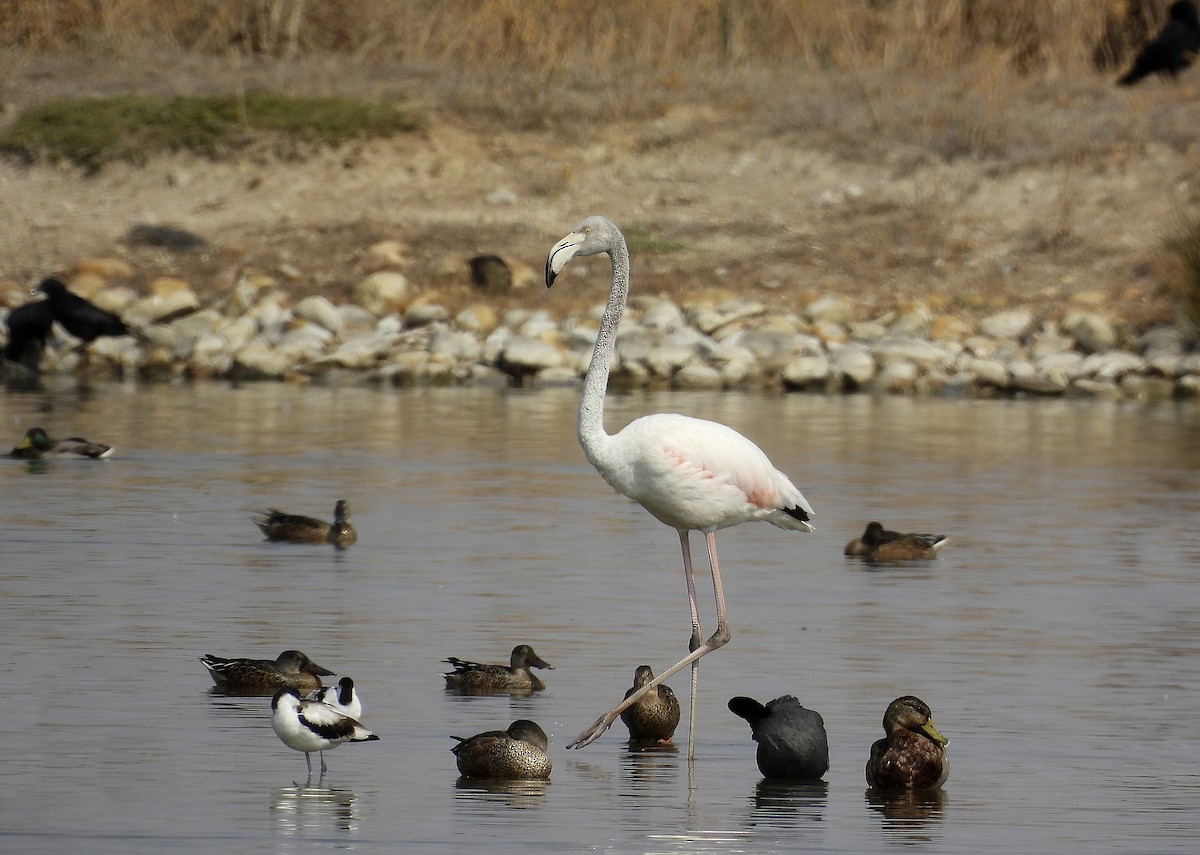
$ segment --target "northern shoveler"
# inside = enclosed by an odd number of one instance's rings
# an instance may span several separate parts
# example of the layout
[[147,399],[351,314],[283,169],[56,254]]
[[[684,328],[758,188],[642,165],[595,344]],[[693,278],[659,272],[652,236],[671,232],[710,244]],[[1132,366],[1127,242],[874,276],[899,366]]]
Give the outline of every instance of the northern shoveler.
[[308,771],[311,776],[311,752],[319,751],[322,775],[327,770],[322,751],[335,748],[345,742],[378,741],[379,737],[366,728],[355,719],[322,702],[302,699],[295,688],[290,687],[279,690],[272,698],[272,728],[281,741],[288,747],[305,753]]
[[508,780],[544,780],[550,777],[552,764],[547,754],[548,738],[542,728],[533,721],[522,719],[513,722],[506,730],[484,732],[468,738],[452,737],[459,742],[451,750],[455,754],[458,770],[463,777]]
[[[621,719],[629,729],[630,744],[670,743],[680,720],[680,704],[672,689],[664,684],[660,684],[641,697],[637,702],[621,712]],[[626,692],[626,698],[651,681],[655,677],[650,665],[641,665],[636,669],[633,686]]]
[[936,558],[938,550],[949,540],[945,535],[934,535],[922,533],[904,533],[887,530],[878,521],[869,523],[861,538],[854,539],[845,546],[844,555],[863,558],[869,561],[882,560],[886,561],[897,560],[930,559]]
[[332,524],[311,517],[285,513],[277,509],[271,508],[254,521],[268,541],[302,543],[330,543],[339,548],[344,548],[356,542],[357,534],[353,525],[349,523],[350,509],[348,501],[339,499],[335,505],[334,520]]
[[933,723],[929,706],[916,696],[903,696],[891,702],[884,715],[883,726],[887,736],[873,743],[866,767],[866,779],[869,787],[880,790],[913,790],[939,788],[948,777],[949,763],[944,746],[950,741],[939,733]]
[[271,694],[282,688],[294,688],[303,693],[311,692],[322,687],[320,676],[331,676],[333,672],[318,665],[298,650],[284,650],[275,660],[240,658],[224,658],[209,654],[199,657],[219,689],[251,694]]
[[28,429],[20,442],[10,453],[12,458],[34,460],[52,457],[74,457],[100,459],[109,457],[114,450],[109,446],[89,441],[80,437],[70,437],[60,440],[52,439],[42,427],[33,427]]
[[521,644],[512,649],[509,666],[498,664],[486,664],[449,657],[445,661],[453,666],[454,671],[443,674],[448,688],[469,692],[487,693],[492,692],[526,692],[539,691],[545,688],[544,682],[530,671],[531,667],[553,670],[554,666],[541,659],[528,644]]
[[753,699],[741,696],[730,699],[727,706],[733,713],[746,720],[758,745],[756,756],[758,768],[765,778],[776,779],[811,780],[820,779],[829,767],[828,742],[821,714],[802,706],[794,696],[786,695],[770,701],[765,705]]

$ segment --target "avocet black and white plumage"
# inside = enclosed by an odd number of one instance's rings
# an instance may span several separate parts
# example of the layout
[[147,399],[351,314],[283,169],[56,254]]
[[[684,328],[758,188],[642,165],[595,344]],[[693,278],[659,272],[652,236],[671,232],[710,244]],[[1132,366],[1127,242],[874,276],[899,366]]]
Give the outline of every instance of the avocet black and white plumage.
[[308,695],[306,699],[323,703],[356,720],[362,716],[362,704],[352,679],[348,677],[341,677],[336,686],[323,687],[314,691]]
[[274,695],[272,701],[272,728],[283,743],[290,748],[305,753],[308,770],[311,776],[311,753],[315,751],[320,754],[320,770],[323,775],[327,768],[322,751],[334,748],[346,742],[376,741],[380,738],[354,719],[345,715],[327,704],[311,700],[302,700],[298,691],[290,687],[281,690]]

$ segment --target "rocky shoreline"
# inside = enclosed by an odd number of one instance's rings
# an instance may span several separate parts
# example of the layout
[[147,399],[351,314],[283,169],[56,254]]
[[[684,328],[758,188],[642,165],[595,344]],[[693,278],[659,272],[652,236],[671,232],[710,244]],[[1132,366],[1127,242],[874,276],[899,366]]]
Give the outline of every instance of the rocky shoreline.
[[[1029,308],[1013,307],[976,321],[918,303],[882,317],[862,319],[849,297],[821,296],[793,315],[773,313],[764,304],[727,292],[711,293],[682,305],[661,297],[634,295],[620,329],[612,382],[625,388],[728,389],[771,388],[832,394],[855,392],[981,396],[1021,395],[1167,399],[1200,397],[1200,342],[1183,321],[1123,337],[1101,310],[1069,308],[1059,319],[1039,318]],[[586,371],[601,307],[558,322],[546,310],[521,308],[498,313],[484,298],[456,312],[413,289],[401,272],[382,270],[363,277],[342,306],[316,295],[292,303],[271,275],[244,275],[221,300],[204,307],[186,281],[162,278],[150,284],[148,296],[108,280],[129,273],[120,260],[96,260],[79,264],[70,287],[105,309],[119,313],[137,335],[98,339],[84,348],[57,329],[40,360],[41,373],[165,382],[185,380],[356,382],[397,385],[563,386],[578,383]],[[22,366],[6,363],[8,377],[27,372]],[[21,300],[9,292],[7,303],[12,308]]]

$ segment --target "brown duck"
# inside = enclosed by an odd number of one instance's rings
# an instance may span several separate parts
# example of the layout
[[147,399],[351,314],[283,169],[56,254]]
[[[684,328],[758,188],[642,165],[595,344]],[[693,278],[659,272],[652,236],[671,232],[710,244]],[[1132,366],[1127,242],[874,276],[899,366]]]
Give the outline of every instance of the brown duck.
[[869,523],[861,538],[857,538],[849,542],[843,551],[846,556],[857,557],[872,561],[881,560],[885,561],[900,560],[931,559],[936,558],[938,550],[949,540],[945,535],[935,535],[920,533],[902,533],[885,529],[881,523],[873,521]]
[[949,742],[934,726],[928,705],[915,696],[903,696],[891,702],[884,715],[883,726],[887,736],[873,743],[865,771],[868,787],[879,790],[915,790],[940,788],[948,777],[949,763],[944,746]]
[[533,721],[521,719],[513,722],[506,730],[484,732],[468,738],[452,737],[459,742],[451,750],[455,754],[458,769],[461,775],[470,778],[509,780],[544,780],[550,777],[552,765],[547,753],[548,738],[542,728]]
[[227,658],[206,654],[200,658],[210,674],[216,686],[219,690],[249,694],[271,695],[283,688],[294,688],[304,695],[322,687],[320,676],[331,676],[333,672],[318,665],[298,650],[285,650],[274,660],[242,658]]
[[[628,728],[630,744],[669,744],[680,721],[680,704],[672,689],[664,684],[660,684],[622,712],[620,717]],[[633,685],[625,694],[626,699],[655,678],[651,666],[642,664],[636,669]]]
[[444,660],[453,666],[454,670],[444,674],[447,687],[467,693],[518,693],[544,690],[545,686],[542,680],[532,674],[530,668],[535,667],[552,670],[553,666],[539,657],[530,645],[522,644],[513,648],[508,666],[497,664],[486,664],[450,657]]
[[348,501],[339,499],[335,505],[333,524],[310,517],[286,513],[273,508],[262,514],[255,522],[268,541],[302,543],[330,543],[339,548],[344,548],[356,542],[357,536],[355,528],[349,523],[350,509]]

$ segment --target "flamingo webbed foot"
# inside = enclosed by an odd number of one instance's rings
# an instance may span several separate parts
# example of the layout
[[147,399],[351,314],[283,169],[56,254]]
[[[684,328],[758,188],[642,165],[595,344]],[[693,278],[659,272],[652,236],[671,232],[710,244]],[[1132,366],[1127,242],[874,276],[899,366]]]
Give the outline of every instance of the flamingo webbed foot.
[[597,739],[608,729],[619,714],[611,712],[594,721],[594,723],[584,730],[576,740],[566,746],[569,749],[577,749],[585,747]]

